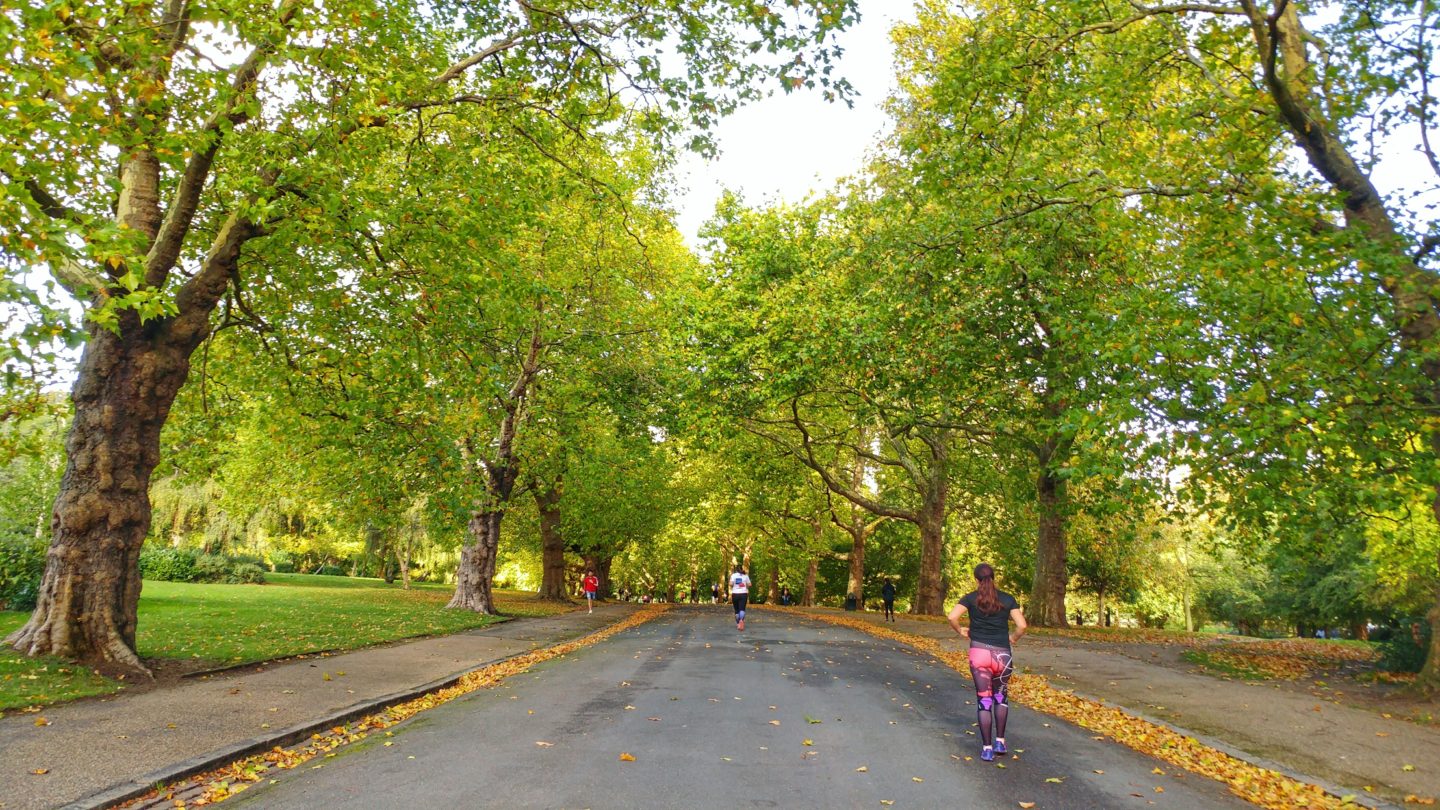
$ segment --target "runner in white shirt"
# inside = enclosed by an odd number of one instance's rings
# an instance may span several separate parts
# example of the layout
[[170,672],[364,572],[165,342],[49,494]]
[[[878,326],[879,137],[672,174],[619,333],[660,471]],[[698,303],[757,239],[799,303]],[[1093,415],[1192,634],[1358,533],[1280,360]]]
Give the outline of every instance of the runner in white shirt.
[[743,631],[745,627],[745,610],[751,581],[742,567],[737,566],[736,570],[730,577],[729,581],[732,604],[734,608],[738,630]]

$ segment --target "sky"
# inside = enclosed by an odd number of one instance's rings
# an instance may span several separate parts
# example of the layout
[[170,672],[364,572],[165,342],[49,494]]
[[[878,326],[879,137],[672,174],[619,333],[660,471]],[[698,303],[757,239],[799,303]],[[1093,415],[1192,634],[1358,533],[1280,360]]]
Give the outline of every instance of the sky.
[[865,153],[886,128],[887,118],[880,107],[894,88],[893,51],[888,32],[898,22],[914,20],[914,4],[905,0],[860,0],[861,23],[840,35],[838,41],[846,51],[835,72],[849,80],[856,90],[853,109],[840,102],[825,102],[818,89],[776,94],[746,106],[721,122],[714,133],[722,154],[710,162],[692,153],[679,160],[677,183],[682,191],[674,198],[679,229],[693,248],[700,248],[697,231],[713,215],[715,203],[726,189],[739,192],[751,206],[772,202],[800,202],[809,192],[827,190],[838,179],[855,173],[863,166]]

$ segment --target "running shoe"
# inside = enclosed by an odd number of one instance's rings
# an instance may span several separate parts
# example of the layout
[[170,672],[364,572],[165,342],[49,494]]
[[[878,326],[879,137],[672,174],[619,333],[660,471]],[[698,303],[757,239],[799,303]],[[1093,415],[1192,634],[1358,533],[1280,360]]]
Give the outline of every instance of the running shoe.
[[1002,754],[1007,750],[1005,747],[1005,741],[996,736],[995,741],[995,753]]
[[982,761],[990,762],[995,759],[995,751],[989,746],[984,746],[982,750],[980,757]]
[[745,622],[742,618],[737,624],[738,630],[744,631],[745,627]]

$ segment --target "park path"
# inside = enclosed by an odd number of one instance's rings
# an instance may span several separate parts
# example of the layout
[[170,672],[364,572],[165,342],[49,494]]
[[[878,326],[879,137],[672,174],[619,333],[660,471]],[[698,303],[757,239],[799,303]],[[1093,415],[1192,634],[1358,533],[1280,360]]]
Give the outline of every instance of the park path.
[[524,808],[780,807],[803,808],[965,807],[970,808],[1246,808],[1218,782],[1185,773],[1066,723],[1019,708],[1011,714],[1009,739],[1016,752],[991,765],[978,760],[973,693],[959,674],[908,646],[779,611],[755,612],[745,632],[737,634],[727,606],[678,607],[646,624],[420,714],[385,736],[374,735],[315,765],[274,774],[277,782],[257,784],[225,804],[243,808],[374,808],[446,806]]
[[[1422,726],[1272,684],[1223,679],[1116,652],[1115,645],[1098,645],[1059,636],[1029,635],[1016,646],[1016,664],[1019,670],[1047,676],[1054,685],[1201,736],[1226,751],[1356,793],[1401,802],[1408,796],[1440,798],[1440,729]],[[965,643],[944,622],[900,616],[891,628],[939,640],[950,649],[964,649]],[[857,612],[843,614],[883,625],[883,616],[875,612]],[[1125,645],[1142,651],[1146,645]]]
[[27,810],[68,806],[95,806],[121,789],[150,785],[178,765],[223,757],[236,760],[247,749],[271,747],[278,739],[371,707],[490,663],[587,634],[624,618],[637,609],[630,604],[599,605],[592,616],[582,611],[535,619],[518,619],[456,634],[345,653],[243,668],[146,692],[78,702],[46,709],[40,714],[18,714],[0,719],[0,810]]

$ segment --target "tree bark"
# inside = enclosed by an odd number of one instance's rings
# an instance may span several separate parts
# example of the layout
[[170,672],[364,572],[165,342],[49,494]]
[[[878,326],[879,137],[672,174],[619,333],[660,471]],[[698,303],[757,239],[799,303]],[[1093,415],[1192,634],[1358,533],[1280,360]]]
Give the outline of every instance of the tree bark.
[[1066,627],[1069,621],[1065,613],[1065,593],[1068,577],[1066,567],[1065,506],[1065,482],[1057,477],[1047,463],[1042,462],[1037,481],[1037,503],[1039,515],[1039,528],[1037,540],[1035,571],[1029,603],[1026,612],[1027,621],[1037,626]]
[[474,511],[467,527],[467,541],[462,547],[461,558],[457,573],[455,593],[446,607],[471,610],[481,614],[498,615],[493,596],[493,583],[502,513],[494,510]]
[[1105,599],[1106,589],[1102,586],[1096,589],[1097,597],[1097,613],[1102,616],[1105,614]]
[[778,604],[780,589],[780,573],[778,560],[777,559],[770,572],[767,602],[771,604]]
[[558,486],[552,485],[535,491],[535,499],[538,511],[542,553],[542,581],[538,596],[543,599],[570,601],[566,588],[565,542],[560,526],[560,490]]

